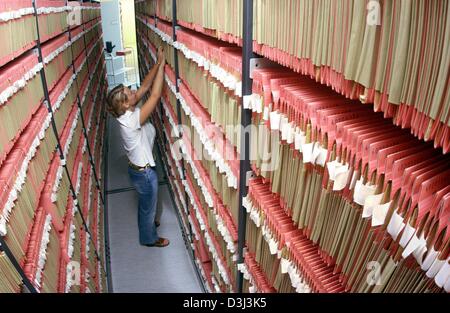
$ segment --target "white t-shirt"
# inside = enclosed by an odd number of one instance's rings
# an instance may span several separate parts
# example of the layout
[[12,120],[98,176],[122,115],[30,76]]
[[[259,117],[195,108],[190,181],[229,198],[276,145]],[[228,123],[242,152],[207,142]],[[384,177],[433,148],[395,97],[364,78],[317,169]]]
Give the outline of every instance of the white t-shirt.
[[128,111],[117,119],[120,125],[120,131],[123,142],[129,161],[135,165],[143,167],[149,164],[154,168],[155,164],[152,152],[156,131],[153,125],[149,122],[147,122],[141,126],[140,121],[140,108],[137,108],[133,111]]

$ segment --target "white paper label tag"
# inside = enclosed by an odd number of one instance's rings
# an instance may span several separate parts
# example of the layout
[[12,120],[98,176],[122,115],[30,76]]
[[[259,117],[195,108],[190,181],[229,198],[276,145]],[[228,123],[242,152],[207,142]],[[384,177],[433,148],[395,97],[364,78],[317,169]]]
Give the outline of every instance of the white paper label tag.
[[352,178],[350,184],[349,189],[352,190],[355,188],[357,182],[357,178],[359,175],[359,171],[355,170],[353,170]]
[[258,95],[253,93],[249,96],[250,98],[249,104],[249,108],[252,112],[256,112],[255,107],[256,109],[257,104],[256,102],[258,101],[257,97]]
[[444,286],[444,290],[448,293],[450,293],[450,277],[449,277],[446,282]]
[[278,250],[277,253],[277,258],[280,259],[281,259],[282,255],[282,250]]
[[281,137],[283,141],[285,141],[287,140],[287,136],[288,128],[287,130],[288,124],[288,119],[285,115],[281,115],[280,124]]
[[310,163],[315,164],[316,164],[318,158],[321,152],[320,142],[319,144],[319,142],[315,142],[314,145],[312,157],[312,162]]
[[318,144],[317,149],[317,156],[315,159],[315,163],[320,166],[324,168],[325,164],[328,154],[328,150],[324,148]]
[[427,251],[426,240],[424,244],[423,245],[421,241],[419,248],[416,249],[413,253],[414,258],[415,258],[420,266],[422,266],[423,262],[423,257]]
[[389,223],[387,228],[387,232],[391,235],[394,240],[396,240],[399,234],[404,227],[405,225],[403,222],[404,218],[395,211],[394,212]]
[[304,132],[303,132],[299,129],[297,129],[295,135],[295,149],[301,152],[302,152],[302,144],[303,146],[306,142],[306,137]]
[[250,213],[251,210],[249,209],[251,208],[250,203],[247,196],[245,197],[243,197],[242,204],[244,208],[245,208],[247,213]]
[[422,264],[421,269],[424,271],[428,271],[436,259],[439,253],[439,252],[434,249],[434,247],[432,247],[429,251]]
[[308,163],[312,163],[313,161],[313,157],[314,143],[310,143],[308,144],[303,144],[302,147],[303,159],[303,163],[307,164]]
[[263,113],[263,102],[262,98],[258,95],[257,94],[257,99],[255,100],[254,105],[255,112],[259,114]]
[[301,283],[299,284],[298,285],[296,289],[296,292],[299,293],[305,293],[305,285]]
[[434,278],[438,273],[439,272],[446,262],[446,260],[440,260],[436,258],[435,260],[428,271],[426,272],[426,276],[430,278]]
[[295,267],[293,263],[291,262],[289,262],[288,271],[289,277],[291,280],[292,282],[292,278],[295,272]]
[[330,162],[327,163],[327,167],[330,181],[334,181],[333,188],[334,191],[339,191],[345,188],[345,187],[347,183],[350,172],[347,164],[344,165],[339,162],[337,160]]
[[332,161],[327,163],[327,168],[329,176],[329,180],[331,181],[335,181],[336,177],[336,170],[341,167],[341,164],[336,160]]
[[251,109],[252,107],[252,96],[248,95],[243,97],[243,105],[244,109]]
[[281,273],[284,274],[288,273],[289,263],[289,261],[287,259],[281,258]]
[[205,59],[204,66],[205,70],[209,71],[210,67],[210,61]]
[[371,185],[365,185],[363,184],[363,180],[362,178],[355,184],[354,199],[355,203],[359,204],[360,205],[364,205],[366,197],[375,193],[376,187]]
[[273,255],[277,254],[278,248],[278,244],[274,241],[276,240],[270,239],[269,243],[269,247],[271,255]]
[[373,210],[372,221],[372,227],[376,227],[379,226],[384,225],[385,221],[391,202],[387,202],[389,203],[377,205]]
[[402,257],[405,258],[406,258],[420,246],[420,239],[416,236],[418,235],[414,234],[411,239],[402,253]]
[[270,124],[271,130],[278,130],[280,129],[281,115],[276,111],[272,111],[274,112],[270,112]]
[[344,189],[347,184],[350,173],[350,171],[347,164],[346,166],[341,167],[337,173],[336,172],[335,180],[333,186],[333,191],[340,191]]
[[408,243],[416,231],[416,229],[411,226],[408,224],[407,224],[403,232],[403,234],[401,238],[399,243],[401,247],[405,248]]
[[296,288],[296,281],[293,275],[294,274],[290,274],[291,284],[293,288]]
[[376,195],[371,195],[367,196],[364,202],[363,210],[362,215],[363,218],[367,218],[372,216],[373,210],[376,206],[380,204],[383,197],[383,193]]
[[257,228],[260,228],[261,226],[261,218],[259,213],[255,211],[256,213],[256,224]]
[[295,139],[295,130],[294,125],[292,122],[289,124],[287,138],[287,143],[289,144],[293,144]]
[[290,274],[291,282],[292,287],[296,288],[298,286],[299,280],[297,273],[294,271],[293,270]]
[[422,265],[423,259],[423,257],[427,250],[427,242],[425,238],[424,234],[423,232],[419,239],[419,243],[417,248],[413,251],[413,255],[414,257],[417,261],[419,265]]

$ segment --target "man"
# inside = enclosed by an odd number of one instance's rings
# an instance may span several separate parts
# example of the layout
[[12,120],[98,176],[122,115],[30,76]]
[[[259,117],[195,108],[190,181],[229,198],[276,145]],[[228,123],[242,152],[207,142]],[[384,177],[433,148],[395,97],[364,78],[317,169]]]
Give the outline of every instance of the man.
[[[165,58],[162,48],[159,48],[157,64],[152,68],[145,78],[140,88],[136,91],[132,91],[128,88],[121,85],[116,87],[108,94],[107,101],[107,106],[108,110],[119,122],[121,135],[128,159],[128,172],[132,183],[139,195],[138,217],[139,235],[140,244],[149,247],[165,247],[169,245],[168,239],[158,237],[156,229],[155,217],[157,209],[158,187],[158,181],[154,158],[152,153],[153,145],[156,133],[155,129],[148,119],[160,101],[163,85]],[[151,90],[151,94],[147,101],[139,108],[137,105],[146,93]]]

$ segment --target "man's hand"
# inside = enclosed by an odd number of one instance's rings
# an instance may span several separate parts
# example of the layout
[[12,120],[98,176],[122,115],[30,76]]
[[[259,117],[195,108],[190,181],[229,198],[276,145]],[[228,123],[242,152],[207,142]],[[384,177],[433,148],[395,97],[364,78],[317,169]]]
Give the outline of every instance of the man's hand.
[[164,67],[166,59],[165,61],[165,58],[164,49],[160,46],[158,49],[157,55],[158,53],[157,60],[158,64],[162,67]]

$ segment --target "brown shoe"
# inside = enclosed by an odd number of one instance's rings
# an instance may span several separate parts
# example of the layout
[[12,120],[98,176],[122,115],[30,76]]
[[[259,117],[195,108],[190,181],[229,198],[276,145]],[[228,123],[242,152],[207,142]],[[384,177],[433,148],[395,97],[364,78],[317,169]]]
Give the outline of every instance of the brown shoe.
[[151,247],[165,247],[169,245],[170,243],[170,241],[168,239],[164,238],[159,238],[154,244],[148,245],[146,246]]

